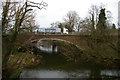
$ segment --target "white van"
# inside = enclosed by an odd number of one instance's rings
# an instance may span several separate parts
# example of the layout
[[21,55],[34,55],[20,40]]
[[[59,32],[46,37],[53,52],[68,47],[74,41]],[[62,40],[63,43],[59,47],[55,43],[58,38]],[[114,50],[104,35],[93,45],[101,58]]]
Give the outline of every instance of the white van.
[[64,28],[63,29],[63,34],[68,34],[68,29]]

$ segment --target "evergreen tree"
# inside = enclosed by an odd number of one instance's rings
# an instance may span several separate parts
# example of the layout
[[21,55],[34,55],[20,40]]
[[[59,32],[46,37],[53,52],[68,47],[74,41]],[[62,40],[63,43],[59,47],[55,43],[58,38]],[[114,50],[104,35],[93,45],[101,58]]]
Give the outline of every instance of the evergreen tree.
[[107,20],[105,13],[105,9],[101,9],[100,11],[99,18],[97,26],[97,29],[101,32],[99,33],[103,33],[106,28],[107,28],[106,23],[106,18]]
[[63,33],[63,26],[61,22],[60,24],[59,22],[58,27],[61,28],[61,32]]
[[116,29],[116,26],[113,22],[112,29]]

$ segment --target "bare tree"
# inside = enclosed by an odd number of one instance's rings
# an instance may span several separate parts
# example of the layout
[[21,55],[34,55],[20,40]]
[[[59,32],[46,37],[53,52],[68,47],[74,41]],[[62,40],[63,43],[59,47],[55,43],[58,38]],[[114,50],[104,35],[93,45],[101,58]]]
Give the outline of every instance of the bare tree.
[[35,12],[31,11],[32,12],[28,12],[25,16],[24,20],[21,25],[19,31],[20,32],[34,32],[34,30],[38,29],[38,27],[35,22]]
[[79,16],[77,13],[78,12],[73,11],[69,11],[64,19],[64,20],[67,24],[66,28],[67,28],[69,32],[73,32],[75,27],[77,24],[77,23]]
[[4,35],[5,31],[5,30],[8,25],[8,16],[10,4],[10,0],[7,0],[5,4],[5,6],[3,3],[3,7],[2,11],[3,9],[2,16],[2,32]]
[[9,30],[11,29],[16,32],[18,32],[23,29],[20,28],[22,28],[21,25],[24,24],[22,23],[26,21],[27,23],[29,21],[30,23],[30,19],[34,19],[34,18],[33,14],[30,13],[34,13],[31,11],[33,11],[33,7],[35,7],[41,10],[41,9],[45,9],[47,7],[47,3],[43,2],[43,1],[40,3],[36,3],[29,1],[25,0],[27,1],[25,3],[21,2],[10,2],[13,0],[5,0],[7,1],[3,3],[3,7],[2,20],[2,29],[4,30],[2,30],[4,33]]
[[90,17],[92,25],[92,28],[95,29],[98,22],[99,12],[100,9],[99,6],[94,5],[93,4],[89,10]]
[[51,23],[51,27],[58,27],[58,26],[60,22],[59,21]]
[[[43,2],[39,3],[36,3],[28,1],[27,3],[27,0],[21,9],[20,7],[20,11],[18,9],[18,15],[16,15],[16,20],[19,20],[15,22],[17,23],[15,23],[16,29],[14,29],[19,31],[19,27],[22,25],[22,21],[24,21],[26,14],[32,10],[34,10],[30,7],[36,7],[41,10],[42,9],[46,9],[44,8],[48,5],[47,4]],[[19,12],[20,13],[22,14],[20,16]],[[17,18],[20,17],[19,19]],[[28,3],[29,3],[29,4],[28,5]]]
[[78,31],[76,32],[80,32],[82,20],[80,17],[78,17],[76,27],[75,25],[75,29]]
[[[98,20],[100,12],[101,9],[105,8],[105,5],[103,4],[99,5],[101,6],[94,5],[93,4],[89,10],[90,17],[93,30],[94,29],[96,29],[98,22]],[[107,26],[109,26],[113,24],[110,24],[112,19],[112,13],[110,11],[106,10],[106,14],[107,20],[106,19]]]
[[83,21],[82,19],[80,23],[81,25],[80,24],[81,32],[90,33],[92,31],[91,22],[90,18],[88,18],[86,17]]
[[7,1],[3,3],[3,7],[2,18],[2,27],[3,33],[6,33],[8,30],[12,29],[12,33],[9,37],[9,44],[10,42],[9,47],[9,49],[3,60],[4,63],[5,61],[5,64],[8,60],[9,55],[14,52],[15,48],[16,50],[15,44],[16,46],[15,42],[16,44],[17,37],[19,33],[22,29],[24,27],[20,27],[25,23],[23,22],[29,22],[29,24],[33,24],[32,23],[30,23],[34,21],[31,21],[33,16],[29,15],[31,14],[29,13],[33,11],[33,7],[35,7],[41,10],[41,9],[45,9],[47,7],[47,3],[46,3],[42,1],[41,3],[37,3],[31,2],[26,0],[24,3],[20,2],[11,2],[11,0],[5,0]]

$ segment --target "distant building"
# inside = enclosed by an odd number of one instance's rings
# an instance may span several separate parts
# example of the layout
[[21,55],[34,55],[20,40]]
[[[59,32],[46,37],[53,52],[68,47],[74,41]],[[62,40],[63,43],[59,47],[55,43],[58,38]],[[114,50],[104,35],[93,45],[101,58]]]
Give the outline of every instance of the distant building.
[[120,29],[120,0],[118,3],[118,26]]

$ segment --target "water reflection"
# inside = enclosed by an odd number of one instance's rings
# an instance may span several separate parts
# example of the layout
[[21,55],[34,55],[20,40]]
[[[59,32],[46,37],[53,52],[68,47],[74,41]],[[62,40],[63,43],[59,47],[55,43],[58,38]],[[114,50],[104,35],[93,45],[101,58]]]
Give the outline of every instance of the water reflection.
[[[20,78],[91,78],[91,70],[83,70],[71,71],[67,71],[53,70],[32,70],[26,69],[28,70],[25,70],[21,73]],[[112,77],[110,76],[115,77],[119,77],[120,75],[119,76],[120,71],[114,70],[101,70],[100,72],[100,76],[102,77],[96,77],[99,78],[103,78],[103,76],[109,76]]]
[[42,70],[24,70],[21,75],[21,78],[63,78],[67,76],[64,72],[60,71],[56,71]]
[[103,75],[108,76],[113,76],[120,77],[120,71],[118,70],[102,70],[101,73],[102,76],[105,76]]
[[44,40],[40,40],[39,42],[38,40],[37,46],[40,50],[46,53],[52,53],[50,54],[54,53],[58,53],[59,46],[53,43],[53,40],[46,41]]

